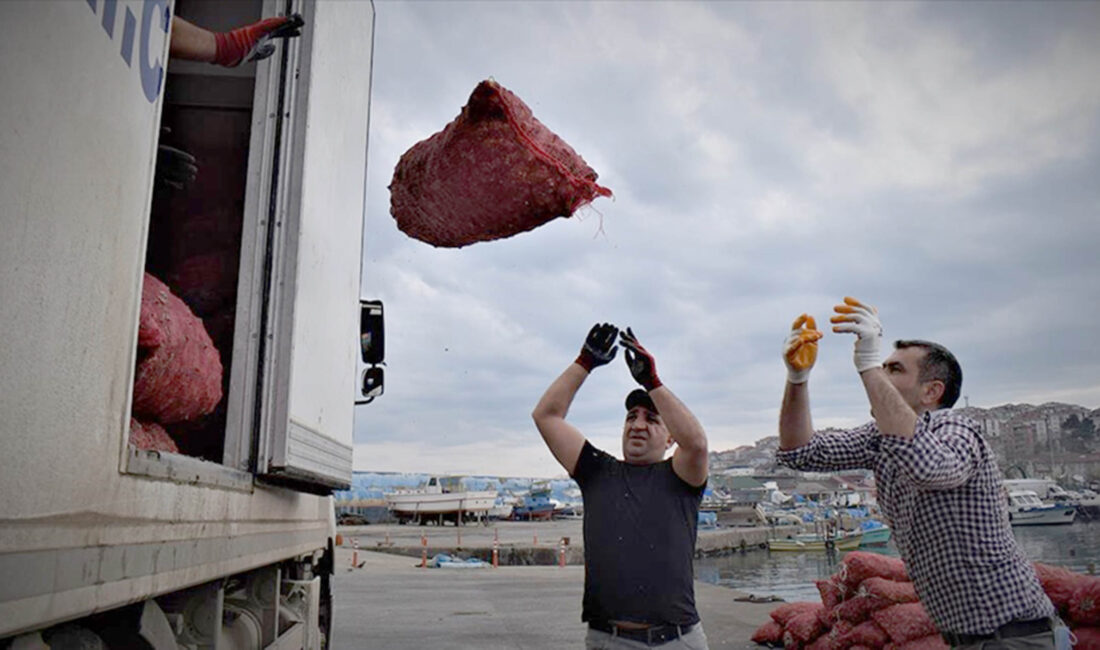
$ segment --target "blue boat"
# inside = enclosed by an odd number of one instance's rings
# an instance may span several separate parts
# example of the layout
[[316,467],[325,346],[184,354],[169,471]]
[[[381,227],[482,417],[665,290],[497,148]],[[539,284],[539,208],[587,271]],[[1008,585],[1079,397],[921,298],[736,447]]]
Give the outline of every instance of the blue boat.
[[889,541],[891,533],[891,529],[883,523],[872,518],[861,523],[861,528],[863,532],[861,547],[886,545]]

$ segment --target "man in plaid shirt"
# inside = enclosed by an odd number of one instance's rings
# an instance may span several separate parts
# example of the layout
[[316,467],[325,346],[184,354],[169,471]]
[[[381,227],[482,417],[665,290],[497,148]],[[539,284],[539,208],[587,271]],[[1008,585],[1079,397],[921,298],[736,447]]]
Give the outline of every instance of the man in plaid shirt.
[[1030,563],[1015,543],[995,459],[975,421],[949,410],[960,394],[962,375],[958,362],[945,347],[925,341],[897,341],[895,352],[879,364],[882,328],[875,308],[847,297],[835,310],[833,331],[856,334],[854,361],[868,395],[873,421],[848,431],[815,435],[812,427],[807,382],[821,336],[812,317],[803,314],[794,323],[783,352],[789,373],[780,414],[778,462],[798,470],[829,471],[859,468],[874,469],[880,504],[921,601],[947,642],[955,647],[994,648],[1056,648],[1055,631],[1067,636]]

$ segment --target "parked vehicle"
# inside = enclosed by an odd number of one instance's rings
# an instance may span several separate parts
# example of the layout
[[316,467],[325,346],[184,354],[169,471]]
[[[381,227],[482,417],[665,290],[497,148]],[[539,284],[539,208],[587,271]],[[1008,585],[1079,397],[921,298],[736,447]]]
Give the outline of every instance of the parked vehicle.
[[[102,648],[114,649],[336,648],[331,637],[335,523],[331,491],[350,485],[354,407],[364,342],[362,366],[371,365],[366,400],[380,394],[381,304],[360,302],[361,245],[374,11],[372,3],[292,0],[220,3],[179,0],[0,3],[6,37],[0,40],[0,153],[0,328],[4,337],[0,389],[0,647],[38,647],[63,625],[100,638]],[[184,248],[216,241],[222,246],[215,296],[220,318],[202,317],[224,367],[223,397],[214,412],[175,431],[181,452],[141,450],[129,442],[144,272],[175,260]],[[273,57],[232,69],[168,60],[169,29],[175,9],[198,24],[224,30],[282,12],[298,12],[306,19],[301,37],[281,42]],[[200,171],[192,187],[163,189],[156,181],[158,145],[168,143],[195,156]]]

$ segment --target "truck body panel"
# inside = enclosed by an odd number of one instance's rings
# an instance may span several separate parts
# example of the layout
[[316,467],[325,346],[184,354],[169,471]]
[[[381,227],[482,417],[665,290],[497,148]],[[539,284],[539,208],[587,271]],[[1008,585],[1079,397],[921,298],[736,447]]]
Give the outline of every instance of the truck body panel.
[[[255,12],[264,16],[299,9],[308,22],[302,36],[244,75],[255,78],[236,319],[226,409],[224,464],[182,455],[138,450],[128,444],[138,321],[168,57],[169,25],[174,6],[166,0],[0,2],[0,16],[10,32],[0,43],[0,80],[6,92],[0,107],[0,205],[0,331],[4,331],[0,389],[0,639],[292,560],[320,569],[335,533],[331,489],[350,482],[360,268],[373,7],[370,3],[255,2]],[[295,483],[272,484],[266,476],[294,478]],[[208,83],[204,69],[187,82]]]

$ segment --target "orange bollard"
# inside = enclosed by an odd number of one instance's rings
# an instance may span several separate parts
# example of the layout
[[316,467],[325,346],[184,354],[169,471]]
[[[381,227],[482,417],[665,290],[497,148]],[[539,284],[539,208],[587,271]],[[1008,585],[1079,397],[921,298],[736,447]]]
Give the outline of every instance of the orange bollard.
[[353,548],[352,564],[352,568],[358,568],[358,542],[357,538],[352,540]]
[[565,565],[565,548],[564,537],[559,544],[559,567],[564,569]]
[[427,568],[427,558],[426,549],[427,543],[426,536],[422,535],[421,539],[422,551],[422,557],[421,568]]
[[499,558],[498,541],[494,540],[492,551],[492,565],[495,569],[499,567]]

